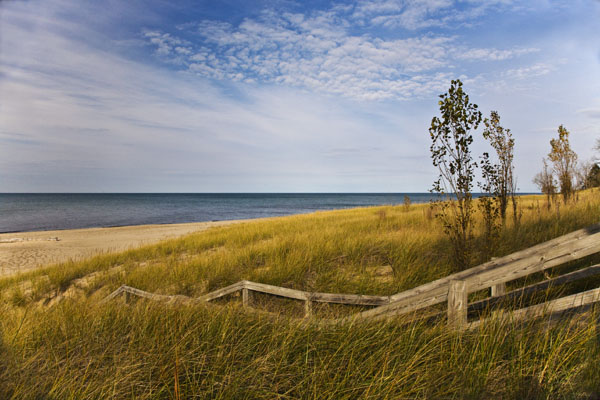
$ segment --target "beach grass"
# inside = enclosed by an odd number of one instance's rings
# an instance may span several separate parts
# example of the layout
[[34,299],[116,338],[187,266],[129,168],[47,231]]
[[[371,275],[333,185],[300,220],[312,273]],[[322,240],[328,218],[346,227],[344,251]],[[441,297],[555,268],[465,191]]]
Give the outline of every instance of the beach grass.
[[[123,284],[156,293],[197,296],[244,279],[309,291],[385,295],[396,293],[455,272],[448,240],[428,204],[414,204],[331,211],[257,221],[221,227],[129,251],[51,266],[0,280],[0,398],[284,398],[354,399],[362,398],[590,398],[600,392],[600,350],[594,310],[550,325],[533,321],[522,323],[493,319],[474,331],[454,332],[442,321],[431,323],[419,319],[407,324],[400,321],[351,321],[323,325],[320,318],[349,314],[347,307],[328,307],[314,318],[296,319],[292,305],[273,306],[278,314],[243,309],[236,297],[218,304],[192,305],[154,304],[143,300],[126,305],[119,301],[100,305],[99,300]],[[600,189],[578,192],[578,199],[569,204],[553,203],[548,207],[543,196],[520,196],[517,225],[510,212],[493,255],[502,256],[600,221]],[[476,226],[473,265],[486,261],[481,251],[481,226]],[[562,271],[599,262],[597,255],[558,268]]]

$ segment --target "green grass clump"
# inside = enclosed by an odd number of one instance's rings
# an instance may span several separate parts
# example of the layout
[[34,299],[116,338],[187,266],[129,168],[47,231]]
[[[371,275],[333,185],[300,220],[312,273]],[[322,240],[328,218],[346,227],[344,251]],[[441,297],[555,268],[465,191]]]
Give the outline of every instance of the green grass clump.
[[[494,319],[471,332],[454,332],[446,328],[444,320],[433,324],[418,320],[408,324],[399,321],[323,323],[319,318],[299,319],[292,306],[271,304],[267,297],[255,296],[256,303],[280,314],[243,310],[237,301],[195,306],[155,304],[141,300],[126,306],[118,301],[100,305],[98,301],[122,284],[157,293],[198,296],[243,279],[310,291],[388,295],[434,280],[454,272],[449,242],[426,204],[407,207],[400,205],[315,213],[222,227],[130,251],[61,264],[0,280],[0,398],[74,398],[81,399],[126,398],[322,398],[326,399],[391,398],[589,398],[600,391],[600,346],[593,312],[549,326],[535,321],[519,324]],[[502,256],[600,221],[600,197],[597,189],[579,193],[579,200],[567,206],[547,208],[542,196],[520,197],[520,224],[514,227],[510,214],[493,256]],[[598,255],[559,268],[564,271],[598,262]],[[347,315],[348,311],[325,306],[327,317]],[[475,232],[475,249],[482,241],[479,225]],[[485,262],[483,254],[475,251],[473,263]]]

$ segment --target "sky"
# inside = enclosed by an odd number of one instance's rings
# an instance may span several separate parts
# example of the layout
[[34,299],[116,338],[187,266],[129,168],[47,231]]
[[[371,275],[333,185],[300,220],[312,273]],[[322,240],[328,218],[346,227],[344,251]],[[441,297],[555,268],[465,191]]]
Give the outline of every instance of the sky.
[[[433,117],[439,115],[438,96],[448,90],[451,79],[461,79],[471,100],[487,116],[495,109],[515,139],[515,170],[520,192],[537,191],[531,180],[539,170],[561,123],[570,131],[571,145],[583,162],[594,157],[593,147],[600,133],[600,1],[506,0],[365,0],[330,2],[279,0],[264,1],[70,0],[0,0],[0,192],[427,192],[438,174],[431,162],[429,128]],[[473,157],[489,150],[481,135],[482,126],[474,134]]]

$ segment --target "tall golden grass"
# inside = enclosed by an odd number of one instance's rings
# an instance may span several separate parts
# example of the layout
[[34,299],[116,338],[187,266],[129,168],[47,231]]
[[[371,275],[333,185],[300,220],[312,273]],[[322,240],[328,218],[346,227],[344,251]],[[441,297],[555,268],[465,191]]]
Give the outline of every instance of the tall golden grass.
[[[167,305],[138,301],[126,306],[119,302],[101,304],[97,301],[124,283],[151,292],[197,296],[243,279],[312,291],[390,295],[451,273],[449,243],[427,205],[412,204],[408,210],[401,205],[315,213],[224,227],[114,255],[99,256],[86,261],[67,263],[0,280],[0,398],[74,398],[81,399],[116,398],[321,398],[328,399],[385,398],[589,398],[600,390],[600,351],[594,311],[549,326],[532,321],[522,324],[496,319],[469,333],[448,331],[443,321],[433,324],[418,320],[406,325],[396,321],[319,324],[318,319],[299,320],[283,306],[279,315],[243,310],[236,301],[219,305]],[[519,201],[522,217],[518,228],[509,216],[494,255],[504,255],[600,221],[600,190],[581,191],[577,202],[548,209],[542,196],[522,196]],[[596,255],[561,268],[573,268],[599,261]],[[481,238],[479,225],[475,233],[475,249]],[[485,261],[481,253],[476,253],[474,263]],[[335,316],[349,311],[329,309]]]

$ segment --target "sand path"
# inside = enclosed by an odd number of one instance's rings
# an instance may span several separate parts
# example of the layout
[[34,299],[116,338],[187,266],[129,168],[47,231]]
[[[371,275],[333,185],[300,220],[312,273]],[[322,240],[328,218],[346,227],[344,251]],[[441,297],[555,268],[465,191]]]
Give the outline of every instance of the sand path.
[[143,225],[106,228],[97,228],[68,230],[6,233],[0,234],[0,276],[7,275],[36,268],[42,266],[63,261],[84,259],[96,254],[121,251],[207,229],[213,227],[243,222],[237,219],[236,221],[226,221],[157,225]]

